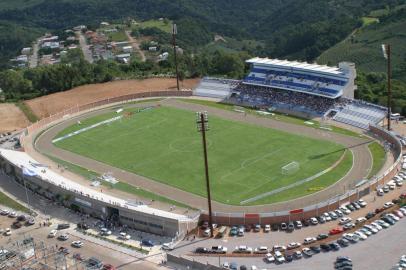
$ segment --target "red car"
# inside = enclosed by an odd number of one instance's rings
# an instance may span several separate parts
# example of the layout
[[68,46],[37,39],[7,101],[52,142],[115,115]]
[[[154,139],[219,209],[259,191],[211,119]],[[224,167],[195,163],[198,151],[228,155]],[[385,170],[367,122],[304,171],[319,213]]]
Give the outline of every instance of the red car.
[[402,193],[404,194],[401,194],[399,198],[402,199],[406,199],[406,193]]
[[344,231],[343,228],[339,227],[336,228],[332,229],[329,231],[330,236],[331,235],[334,235],[342,233]]
[[116,269],[113,265],[109,264],[104,264],[102,269],[105,270],[116,270]]

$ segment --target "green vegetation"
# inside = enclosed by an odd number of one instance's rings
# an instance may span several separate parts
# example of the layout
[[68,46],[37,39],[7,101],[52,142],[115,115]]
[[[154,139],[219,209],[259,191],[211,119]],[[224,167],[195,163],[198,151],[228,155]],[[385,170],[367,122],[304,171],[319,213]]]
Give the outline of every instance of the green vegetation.
[[290,200],[304,196],[310,195],[314,193],[324,189],[328,187],[344,177],[351,168],[353,163],[353,156],[351,151],[346,150],[345,155],[343,159],[338,166],[331,171],[320,177],[310,182],[305,183],[301,185],[281,192],[273,195],[269,197],[266,197],[254,202],[256,204],[266,204]]
[[[239,204],[242,200],[250,198],[269,190],[277,188],[311,176],[331,166],[342,156],[344,150],[341,145],[253,125],[229,121],[211,116],[208,138],[209,150],[209,163],[211,170],[213,197],[217,201],[229,204]],[[200,135],[196,131],[194,121],[195,113],[166,107],[160,107],[151,110],[135,113],[133,117],[114,122],[102,127],[98,127],[56,143],[56,146],[105,163],[199,195],[205,196],[204,180],[202,176],[203,165]],[[296,160],[300,165],[300,174],[283,175],[280,168]],[[111,113],[97,116],[97,121],[92,118],[82,122],[81,128],[94,122],[109,118]],[[58,135],[77,129],[77,124]],[[326,176],[326,182],[338,180]],[[301,147],[301,153],[296,152],[297,146]]]
[[[108,188],[116,189],[130,194],[138,196],[142,198],[154,200],[184,208],[190,208],[190,206],[184,204],[167,198],[148,191],[134,186],[124,182],[120,182],[114,185],[108,183],[101,180],[102,185]],[[67,170],[72,172],[83,177],[87,180],[95,179],[101,176],[100,174],[77,165],[60,159],[49,155],[47,157],[66,168]]]
[[379,23],[368,24],[375,18],[370,18],[366,21],[367,25],[355,32],[355,34],[327,50],[318,58],[318,62],[322,64],[327,64],[334,65],[341,61],[348,61],[355,62],[358,69],[364,72],[386,72],[386,61],[382,55],[381,44],[392,44],[392,53],[393,75],[395,79],[406,81],[406,67],[405,63],[406,55],[406,37],[404,29],[406,29],[406,8],[391,13],[388,16],[379,18]]
[[109,33],[108,36],[109,40],[116,42],[118,42],[127,41],[128,39],[127,35],[126,35],[125,31],[121,30],[120,31],[114,32]]
[[362,17],[363,25],[363,27],[367,26],[374,23],[379,23],[379,19],[378,19],[374,17]]
[[[320,127],[320,122],[312,119],[312,120],[302,118],[289,115],[276,112],[272,112],[275,114],[272,116],[259,115],[255,110],[249,108],[245,108],[246,112],[250,114],[254,114],[259,117],[267,117],[276,120],[289,123],[306,126],[319,129]],[[220,109],[228,110],[230,111],[234,110],[234,105],[204,100],[194,99],[177,99],[184,102],[197,104],[201,105],[214,107]],[[333,132],[349,136],[361,137],[362,135],[353,131],[338,127],[334,126],[330,126],[332,132]],[[308,125],[304,122],[311,121],[315,125]]]
[[21,211],[29,214],[30,210],[16,201],[9,197],[7,195],[0,191],[0,204],[13,209],[17,211]]
[[31,123],[33,123],[39,120],[39,119],[31,109],[30,107],[25,104],[25,103],[20,101],[16,103],[16,106],[20,107],[19,108],[24,114]]
[[164,32],[168,33],[172,33],[172,21],[171,21],[167,19],[162,19],[164,20],[149,20],[138,23],[135,27],[131,28],[134,30],[149,28],[156,28]]
[[378,142],[374,142],[370,144],[369,143],[368,147],[373,159],[373,165],[369,174],[367,178],[369,178],[375,176],[381,169],[385,163],[386,159],[386,154],[384,149]]

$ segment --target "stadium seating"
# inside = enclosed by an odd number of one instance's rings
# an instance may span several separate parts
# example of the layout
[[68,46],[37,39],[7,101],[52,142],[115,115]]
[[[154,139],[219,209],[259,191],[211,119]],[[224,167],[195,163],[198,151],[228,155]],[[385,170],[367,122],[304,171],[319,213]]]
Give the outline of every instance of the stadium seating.
[[363,129],[368,129],[369,125],[374,124],[378,124],[386,115],[386,109],[382,107],[362,102],[351,101],[347,101],[348,103],[347,105],[343,106],[339,109],[337,114],[332,118],[336,121],[357,127]]
[[234,88],[241,82],[237,80],[219,79],[216,78],[204,77],[199,84],[193,92],[194,95],[204,97],[218,98],[223,99],[229,96]]

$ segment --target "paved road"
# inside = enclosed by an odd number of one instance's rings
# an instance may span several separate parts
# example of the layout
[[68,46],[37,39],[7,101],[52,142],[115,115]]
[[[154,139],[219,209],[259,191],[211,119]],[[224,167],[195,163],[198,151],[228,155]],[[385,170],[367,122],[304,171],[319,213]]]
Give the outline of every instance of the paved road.
[[[174,99],[166,99],[163,104],[187,110],[196,111],[207,110],[209,114],[236,121],[252,123],[262,126],[283,130],[298,134],[315,138],[331,140],[344,145],[351,150],[354,156],[354,165],[347,175],[338,183],[318,193],[287,202],[260,206],[231,206],[216,202],[213,202],[214,211],[219,212],[260,212],[279,211],[295,209],[329,199],[343,193],[347,188],[352,187],[367,175],[371,167],[372,161],[371,155],[368,149],[367,144],[371,139],[351,137],[307,127],[292,124],[252,115],[245,116],[238,113],[195,104],[178,101]],[[107,171],[111,171],[120,180],[143,188],[150,191],[175,200],[182,198],[182,202],[199,209],[207,209],[207,202],[205,198],[181,190],[135,174],[124,171],[108,165],[62,149],[55,147],[51,142],[58,132],[73,124],[78,120],[99,114],[104,113],[110,109],[106,109],[80,116],[57,125],[43,133],[38,139],[36,143],[36,148],[42,153],[48,154],[76,164],[80,164],[85,167],[101,174]]]
[[[140,269],[167,269],[157,264],[164,258],[165,254],[159,254],[155,252],[155,256],[147,257],[134,251],[119,251],[123,248],[107,242],[98,242],[97,239],[86,237],[75,231],[72,228],[64,231],[70,235],[70,239],[64,243],[55,239],[46,238],[51,229],[55,229],[56,224],[61,222],[75,224],[79,222],[82,217],[65,208],[49,202],[43,198],[28,191],[28,202],[39,215],[36,219],[37,223],[36,225],[28,227],[23,226],[22,228],[16,230],[12,230],[12,234],[11,239],[15,240],[20,239],[25,235],[30,235],[39,241],[43,241],[48,246],[53,245],[64,246],[70,249],[72,253],[75,251],[79,252],[85,257],[89,257],[94,256],[100,259],[105,263],[111,263],[119,269],[127,270]],[[23,189],[8,177],[4,175],[0,171],[0,178],[1,188],[13,196],[18,200],[22,202],[27,202],[27,197]],[[0,228],[11,227],[11,223],[15,220],[7,217],[0,216]],[[75,250],[70,247],[70,243],[75,240],[80,240],[85,243],[84,247],[79,250]],[[50,217],[53,224],[51,227],[39,227],[37,222],[44,219]],[[9,237],[0,236],[0,246],[8,244]],[[90,219],[85,222],[92,225],[95,220]]]
[[89,62],[89,63],[93,63],[94,60],[93,59],[92,53],[90,50],[88,45],[87,44],[85,37],[81,31],[77,31],[76,34],[79,38],[79,43],[85,58],[85,60]]
[[39,40],[40,39],[36,40],[34,44],[33,43],[32,54],[29,58],[29,67],[31,68],[33,68],[37,67],[38,63],[38,58],[39,44]]

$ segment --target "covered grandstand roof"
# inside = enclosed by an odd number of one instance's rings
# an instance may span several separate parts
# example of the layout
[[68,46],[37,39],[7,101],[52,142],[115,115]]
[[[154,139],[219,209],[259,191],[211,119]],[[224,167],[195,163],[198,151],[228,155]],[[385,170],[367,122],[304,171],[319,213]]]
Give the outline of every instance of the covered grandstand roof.
[[247,63],[254,64],[259,64],[273,66],[278,66],[286,68],[292,68],[301,69],[307,71],[321,72],[326,74],[337,75],[344,75],[344,73],[339,68],[335,67],[331,67],[324,65],[312,64],[304,62],[293,61],[274,59],[256,57],[246,61]]

